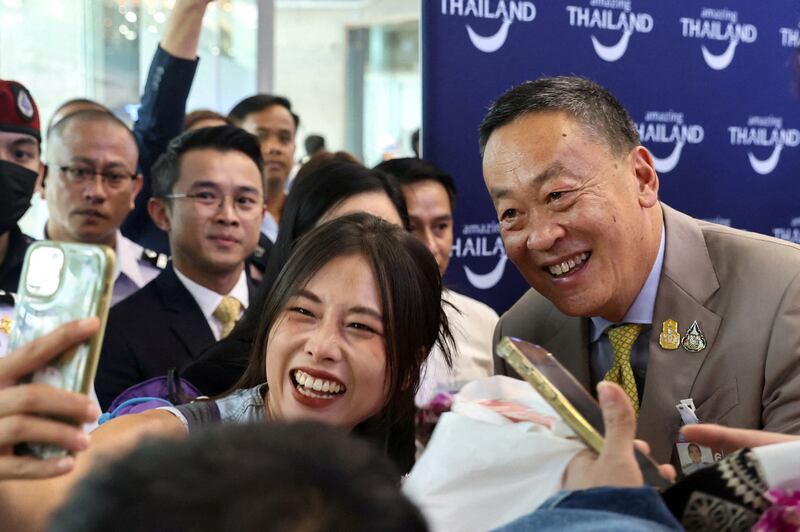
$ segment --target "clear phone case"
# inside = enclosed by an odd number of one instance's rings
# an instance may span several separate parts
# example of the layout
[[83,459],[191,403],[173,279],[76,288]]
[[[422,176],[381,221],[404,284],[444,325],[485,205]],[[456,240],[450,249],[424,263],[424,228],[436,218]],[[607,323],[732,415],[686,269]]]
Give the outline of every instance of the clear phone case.
[[[9,340],[9,351],[16,349],[42,336],[71,321],[96,315],[101,321],[101,330],[87,342],[66,351],[43,368],[28,377],[27,382],[42,383],[74,392],[88,394],[93,384],[110,301],[114,268],[114,252],[104,246],[46,241],[40,241],[31,245],[26,255],[18,291],[12,330]],[[44,458],[65,455],[64,450],[51,446],[31,444],[21,451]]]

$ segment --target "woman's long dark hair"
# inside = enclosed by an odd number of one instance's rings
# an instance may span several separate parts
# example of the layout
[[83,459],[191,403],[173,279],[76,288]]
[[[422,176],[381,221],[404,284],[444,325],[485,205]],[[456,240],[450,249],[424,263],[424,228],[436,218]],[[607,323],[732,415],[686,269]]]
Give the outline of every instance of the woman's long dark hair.
[[452,341],[441,299],[441,279],[437,264],[427,248],[405,230],[369,214],[357,213],[338,218],[316,227],[301,238],[288,261],[273,283],[258,321],[259,325],[247,368],[234,388],[249,388],[265,382],[269,340],[268,335],[289,298],[305,285],[316,272],[336,257],[357,255],[365,258],[370,265],[379,288],[386,352],[387,398],[380,412],[357,427],[353,432],[380,444],[405,473],[413,463],[414,446],[413,433],[405,434],[413,417],[413,399],[419,383],[421,368],[431,349],[437,342],[449,361]]

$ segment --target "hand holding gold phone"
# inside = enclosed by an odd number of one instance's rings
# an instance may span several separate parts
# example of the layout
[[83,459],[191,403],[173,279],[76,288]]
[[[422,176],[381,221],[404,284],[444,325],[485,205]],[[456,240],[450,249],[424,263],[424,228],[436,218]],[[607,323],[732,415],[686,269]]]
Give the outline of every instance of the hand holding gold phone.
[[[587,446],[599,454],[602,450],[604,429],[603,416],[599,404],[584,388],[552,355],[540,346],[510,337],[504,337],[495,349],[497,355],[504,359],[520,376],[535,388],[538,392]],[[658,488],[665,488],[671,485],[670,481],[660,475],[657,464],[649,457],[635,448],[635,456],[645,482],[649,485]]]
[[[25,378],[22,382],[42,383],[69,391],[89,394],[93,383],[102,342],[104,329],[111,298],[115,259],[113,250],[103,246],[45,241],[40,241],[31,245],[25,257],[14,313],[13,326],[9,341],[9,351],[15,350],[71,321],[96,315],[101,323],[100,330],[87,341],[67,350],[43,367]],[[30,454],[43,458],[65,455],[66,451],[55,446],[30,443],[15,446],[15,454]]]

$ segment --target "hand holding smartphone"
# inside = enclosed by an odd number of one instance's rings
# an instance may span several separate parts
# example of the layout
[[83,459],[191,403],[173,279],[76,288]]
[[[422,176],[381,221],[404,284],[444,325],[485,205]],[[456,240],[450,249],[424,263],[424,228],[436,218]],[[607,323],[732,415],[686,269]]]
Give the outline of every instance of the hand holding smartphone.
[[[600,455],[603,449],[605,429],[603,419],[603,413],[598,403],[568,371],[548,352],[539,346],[514,338],[504,337],[496,348],[496,353],[510,364],[522,378],[531,384],[587,446]],[[646,484],[658,488],[665,488],[671,485],[670,481],[661,476],[657,465],[649,456],[634,448],[636,461]]]
[[[16,350],[74,320],[95,316],[100,320],[100,329],[85,342],[70,346],[59,355],[22,379],[23,383],[44,384],[70,392],[89,394],[93,384],[113,287],[114,252],[104,246],[42,241],[32,244],[26,255],[18,292],[18,302],[15,307],[13,328],[9,341],[9,350]],[[15,446],[15,454],[30,454],[41,458],[66,456],[67,451],[60,447],[32,442]],[[75,424],[75,419],[61,419],[60,421]]]

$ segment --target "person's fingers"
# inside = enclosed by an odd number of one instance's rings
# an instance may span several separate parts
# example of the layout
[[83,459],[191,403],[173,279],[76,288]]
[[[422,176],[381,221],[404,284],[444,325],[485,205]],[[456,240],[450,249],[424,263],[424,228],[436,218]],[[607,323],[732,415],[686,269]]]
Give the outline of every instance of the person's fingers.
[[598,398],[602,412],[605,429],[605,438],[602,455],[619,452],[630,453],[635,435],[636,429],[636,420],[635,413],[629,399],[623,390],[617,384],[602,380],[597,386]]
[[79,393],[70,392],[42,384],[27,384],[14,386],[0,390],[0,418],[16,414],[37,414],[61,417],[73,420],[78,423],[94,422],[100,414],[98,406],[87,396]]
[[40,368],[53,358],[67,349],[86,340],[96,333],[99,327],[99,319],[92,317],[68,323],[58,328],[54,331],[30,343],[0,359],[0,387],[13,385],[22,377]]
[[75,461],[74,457],[70,456],[59,458],[51,458],[43,460],[34,457],[22,456],[0,456],[0,480],[47,478],[64,474],[73,469],[75,465]]
[[646,441],[639,439],[635,439],[634,441],[634,445],[638,450],[644,454],[649,456],[651,451],[651,449],[649,445]]
[[75,452],[86,449],[89,444],[89,436],[82,431],[81,427],[72,426],[65,423],[37,416],[20,415],[0,417],[0,447],[12,445],[24,442],[50,444]]
[[772,444],[798,440],[800,437],[796,436],[749,429],[736,429],[713,424],[693,424],[682,427],[681,431],[687,440],[702,445],[728,453],[745,447],[749,448]]
[[667,464],[663,464],[658,466],[658,470],[660,475],[669,481],[674,482],[677,476],[676,471],[673,465]]

